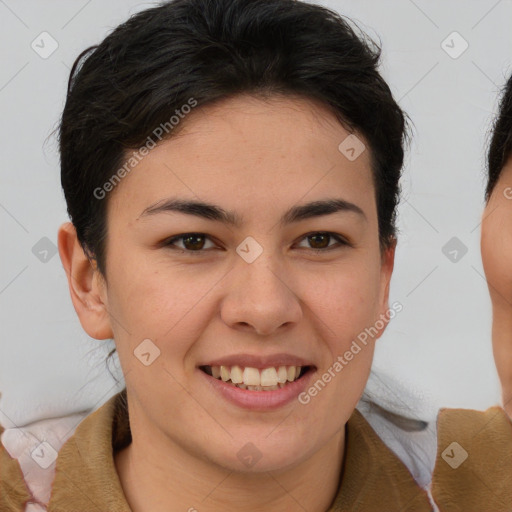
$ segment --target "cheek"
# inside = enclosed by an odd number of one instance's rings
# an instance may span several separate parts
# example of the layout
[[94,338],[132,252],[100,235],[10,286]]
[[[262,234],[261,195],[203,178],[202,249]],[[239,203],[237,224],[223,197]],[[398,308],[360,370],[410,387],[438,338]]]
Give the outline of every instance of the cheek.
[[512,203],[509,208],[501,207],[496,208],[482,223],[482,233],[481,240],[482,260],[487,281],[490,286],[491,295],[496,294],[500,295],[508,300],[512,299]]
[[[111,266],[109,277],[108,304],[116,341],[120,342],[133,348],[144,339],[148,338],[159,343],[173,328],[194,306],[198,294],[204,295],[205,291],[197,288],[199,282],[187,279],[182,272],[176,271],[171,272],[160,265],[155,265],[153,260],[147,256],[138,258],[134,250],[129,258],[118,259],[122,264]],[[116,261],[113,253],[111,260]]]
[[311,286],[307,298],[306,302],[316,316],[320,318],[325,326],[325,332],[327,337],[337,349],[341,349],[362,331],[374,322],[378,313],[379,281],[378,269],[370,265],[360,265],[351,267],[350,271],[341,269],[332,272],[321,280],[316,279],[316,287]]
[[170,274],[148,269],[148,272],[141,272],[136,275],[128,275],[120,276],[120,285],[116,294],[116,309],[131,327],[133,332],[137,332],[141,335],[163,341],[171,336],[171,331],[176,331],[182,330],[184,326],[190,324],[189,318],[196,316],[203,307],[201,297],[205,297],[219,279],[187,278],[183,273],[177,272]]

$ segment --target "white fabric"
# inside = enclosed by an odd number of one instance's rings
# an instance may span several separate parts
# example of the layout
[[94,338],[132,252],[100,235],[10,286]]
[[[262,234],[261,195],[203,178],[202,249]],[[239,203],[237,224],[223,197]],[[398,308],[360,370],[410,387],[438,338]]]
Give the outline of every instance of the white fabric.
[[26,505],[25,512],[46,512],[46,505],[50,499],[52,483],[55,475],[55,457],[62,446],[73,433],[80,422],[88,415],[90,411],[85,411],[62,417],[42,420],[19,427],[8,428],[0,435],[0,440],[11,457],[17,459],[21,468],[28,488],[34,499]]
[[367,383],[364,394],[357,407],[382,440],[399,458],[407,467],[416,481],[422,488],[427,489],[431,481],[437,453],[437,418],[438,410],[427,397],[424,393],[414,389],[409,383],[401,383],[381,370],[374,368]]

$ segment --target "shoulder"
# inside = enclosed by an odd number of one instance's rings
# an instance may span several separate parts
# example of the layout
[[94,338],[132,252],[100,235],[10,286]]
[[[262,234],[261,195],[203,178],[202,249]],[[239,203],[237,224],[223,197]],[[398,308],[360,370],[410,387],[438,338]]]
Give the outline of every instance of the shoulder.
[[407,468],[415,480],[423,489],[430,485],[436,457],[437,437],[436,419],[439,411],[438,407],[423,390],[417,388],[413,382],[404,382],[383,370],[373,368],[367,383],[365,391],[358,404],[357,408],[371,426],[378,436],[401,461]]
[[418,484],[427,491],[433,503],[442,511],[492,510],[496,512],[512,512],[512,422],[504,410],[497,406],[481,411],[466,409],[443,409],[436,411],[411,411],[408,418],[398,409],[394,410],[387,404],[380,405],[370,401],[362,401],[358,407],[379,437],[406,466]]
[[[88,415],[90,411],[86,411],[57,418],[45,419],[18,427],[6,428],[0,425],[0,511],[5,512],[23,511],[29,502],[43,506],[48,502],[55,473],[55,463],[60,449],[66,441],[74,432],[79,423]],[[45,509],[36,507],[37,511]]]
[[[17,460],[11,456],[3,444],[3,442],[0,442],[0,510],[7,512],[18,512],[23,510],[26,503],[30,500],[31,496],[25,483],[21,469]],[[5,431],[4,427],[0,426],[0,439],[2,439]]]
[[[442,409],[439,414],[437,423],[438,437],[437,456],[432,481],[432,495],[441,510],[479,510],[512,511],[512,422],[501,407],[496,406],[483,411],[464,409]],[[458,508],[454,508],[454,502]]]

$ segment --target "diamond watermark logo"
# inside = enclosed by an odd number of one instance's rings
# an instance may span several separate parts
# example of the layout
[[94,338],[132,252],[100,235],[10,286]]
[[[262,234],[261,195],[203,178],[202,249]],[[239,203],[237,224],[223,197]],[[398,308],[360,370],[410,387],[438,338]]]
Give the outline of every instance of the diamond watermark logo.
[[31,44],[31,48],[43,59],[48,59],[57,49],[59,45],[57,41],[47,32],[43,31],[33,40]]
[[450,34],[443,40],[441,44],[441,48],[453,59],[457,59],[469,48],[469,43],[465,40],[461,34],[455,31]]
[[442,253],[453,263],[458,263],[464,256],[468,251],[467,247],[461,240],[456,237],[452,237],[442,248]]
[[252,263],[263,253],[263,248],[254,238],[249,236],[244,239],[238,246],[235,251],[248,263]]
[[262,458],[262,454],[258,448],[251,442],[248,442],[238,451],[237,456],[238,458],[246,467],[251,468]]
[[53,464],[53,463],[57,458],[58,453],[48,442],[44,441],[37,446],[31,453],[32,458],[41,468],[46,469]]
[[58,250],[57,246],[47,237],[42,237],[32,248],[32,252],[42,263],[46,263],[52,259]]
[[442,457],[453,469],[457,469],[468,457],[468,452],[458,443],[454,441],[442,452]]
[[134,351],[134,355],[146,366],[150,365],[160,356],[161,352],[157,345],[149,339],[144,339],[136,348]]
[[342,141],[338,147],[338,150],[350,161],[354,161],[365,151],[366,147],[362,141],[355,135],[351,134]]

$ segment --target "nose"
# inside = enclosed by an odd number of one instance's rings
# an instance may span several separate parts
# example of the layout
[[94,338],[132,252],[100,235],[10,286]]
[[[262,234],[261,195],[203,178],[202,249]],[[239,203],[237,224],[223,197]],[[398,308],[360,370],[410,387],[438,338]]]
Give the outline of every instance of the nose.
[[270,258],[261,256],[251,264],[240,260],[231,273],[231,281],[221,307],[221,318],[231,328],[255,333],[264,336],[272,335],[299,323],[302,317],[302,308],[289,273],[271,262]]

